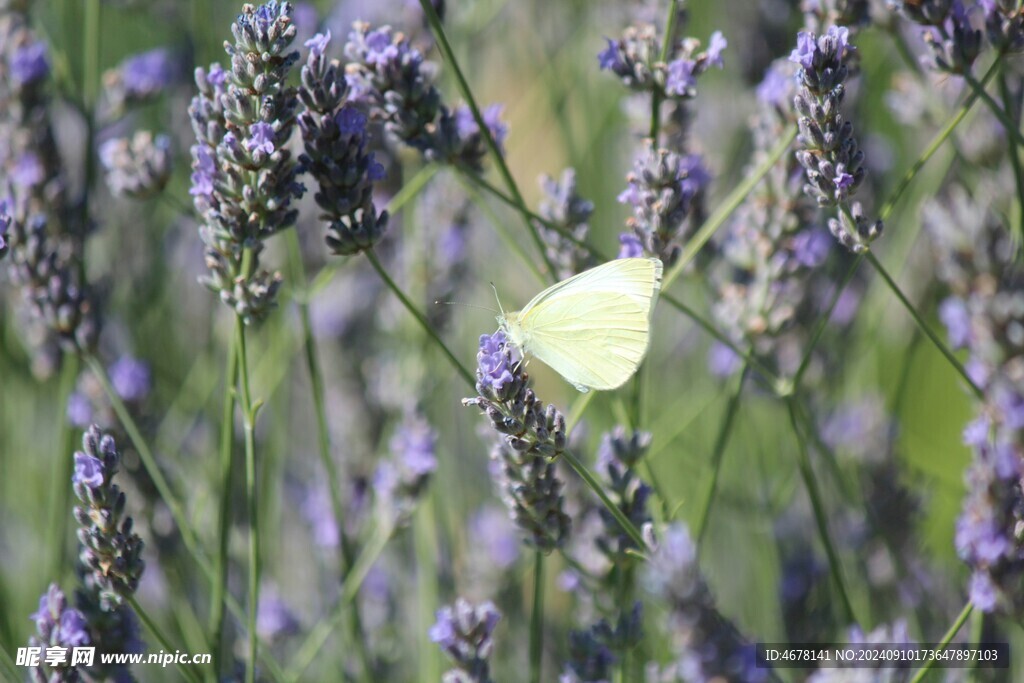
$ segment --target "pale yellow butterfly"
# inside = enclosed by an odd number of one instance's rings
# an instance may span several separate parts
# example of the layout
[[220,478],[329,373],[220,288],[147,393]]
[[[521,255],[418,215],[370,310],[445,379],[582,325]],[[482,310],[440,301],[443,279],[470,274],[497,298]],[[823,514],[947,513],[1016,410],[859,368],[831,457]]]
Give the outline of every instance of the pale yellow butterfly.
[[537,358],[560,374],[580,391],[614,389],[622,385],[635,373],[646,353],[649,344],[650,320],[661,286],[663,266],[658,258],[625,258],[611,261],[557,283],[538,294],[521,311],[498,315],[498,321],[510,342],[525,353]]

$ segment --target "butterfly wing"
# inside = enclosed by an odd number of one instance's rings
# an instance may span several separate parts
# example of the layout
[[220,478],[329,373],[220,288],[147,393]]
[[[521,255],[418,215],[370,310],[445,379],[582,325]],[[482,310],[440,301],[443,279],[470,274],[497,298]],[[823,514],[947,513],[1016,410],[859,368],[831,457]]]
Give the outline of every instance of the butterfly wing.
[[580,291],[560,291],[531,307],[521,320],[525,350],[555,370],[581,391],[614,389],[622,385],[634,374],[645,355],[649,344],[650,309],[654,294],[649,291],[646,299],[621,292],[584,290]]
[[641,304],[653,310],[660,289],[663,269],[662,262],[656,258],[625,258],[610,261],[560,282],[544,290],[531,300],[519,314],[525,318],[537,306],[551,299],[584,292],[590,294],[602,292],[622,294],[636,299]]

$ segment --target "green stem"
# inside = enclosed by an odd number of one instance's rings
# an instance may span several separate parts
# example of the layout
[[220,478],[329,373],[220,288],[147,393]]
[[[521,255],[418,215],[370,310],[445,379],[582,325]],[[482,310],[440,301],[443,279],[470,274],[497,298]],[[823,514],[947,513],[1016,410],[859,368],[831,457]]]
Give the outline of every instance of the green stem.
[[[126,600],[140,620],[154,637],[165,652],[175,652],[176,649],[169,640],[152,619],[141,607],[134,596],[129,596]],[[178,668],[185,678],[194,683],[199,683],[199,679],[190,665],[179,664]]]
[[245,325],[240,315],[236,315],[236,336],[239,382],[241,389],[239,397],[243,421],[245,448],[245,470],[247,505],[249,521],[248,548],[248,604],[247,621],[248,657],[246,661],[245,674],[246,683],[254,683],[258,649],[256,623],[259,595],[260,565],[259,546],[259,516],[257,479],[255,453],[255,424],[258,407],[253,405],[250,386],[246,342]]
[[[937,652],[943,652],[962,627],[973,611],[973,604],[968,602],[944,636],[937,647]],[[921,683],[925,678],[927,674],[935,665],[936,659],[929,659],[915,674],[909,683]]]
[[534,557],[534,583],[533,600],[530,630],[529,652],[530,666],[530,683],[540,683],[542,670],[544,627],[543,603],[544,587],[544,554],[537,550]]
[[808,494],[821,541],[825,549],[834,583],[839,593],[845,617],[849,622],[858,623],[849,596],[838,555],[832,542],[824,506],[803,437],[798,427],[796,409],[793,396],[788,396],[786,401],[792,428],[798,444],[798,466]]
[[238,365],[237,346],[233,343],[228,350],[227,368],[224,381],[224,394],[222,412],[220,450],[220,505],[218,513],[219,542],[213,570],[215,579],[213,583],[209,621],[209,629],[213,639],[213,661],[216,673],[220,676],[224,653],[224,628],[225,600],[229,561],[229,539],[231,527],[233,450],[234,440],[234,421],[235,391],[238,375]]
[[[904,193],[920,170],[949,137],[958,125],[962,122],[978,99],[977,94],[972,92],[959,111],[936,136],[923,153],[914,163],[900,181],[895,190],[882,207],[879,216],[883,222],[887,219]],[[1000,61],[998,57],[983,77],[979,85],[983,88],[995,74]]]
[[417,321],[428,335],[439,347],[462,377],[471,387],[475,387],[476,380],[472,373],[460,363],[423,315],[412,303],[397,284],[391,278],[383,267],[373,250],[364,251],[367,258],[385,283],[399,299],[406,309]]
[[[679,12],[679,0],[671,0],[665,23],[665,31],[659,54],[659,62],[663,64],[667,62],[671,49]],[[651,115],[649,130],[649,137],[656,148],[660,129],[660,109],[663,98],[663,94],[660,89],[655,89],[652,94]]]
[[[1024,139],[1011,117],[985,89],[986,88],[969,74],[963,74],[964,78],[972,90],[973,95],[983,101],[1003,126],[1007,134],[1011,139],[1011,147],[1018,146],[1024,146]],[[1004,84],[1006,83],[1001,78],[1000,80]]]
[[420,4],[444,58],[450,64],[460,91],[470,109],[480,132],[494,158],[496,166],[514,200],[515,204],[540,255],[548,270],[549,276],[554,278],[556,271],[553,264],[548,257],[546,248],[535,226],[530,219],[530,213],[504,158],[481,113],[466,79],[455,57],[440,19],[431,0],[420,0]]
[[641,533],[616,505],[609,498],[600,484],[582,462],[577,459],[570,451],[566,450],[560,455],[584,481],[586,485],[590,488],[609,512],[616,520],[624,531],[633,541],[642,553],[647,547]]
[[58,450],[53,465],[53,475],[51,481],[48,546],[53,553],[48,574],[55,579],[63,575],[68,551],[67,537],[71,498],[73,494],[71,483],[74,459],[71,455],[74,449],[74,431],[64,413],[69,397],[73,391],[77,380],[80,362],[77,355],[67,354],[63,359],[58,390],[59,429],[57,438]]
[[[1008,149],[1011,166],[1013,171],[1017,195],[1018,227],[1021,232],[1019,236],[1018,253],[1024,255],[1024,174],[1018,145],[1009,145]],[[1001,95],[1008,110],[1013,111],[1011,103],[1013,96],[1006,78],[1005,70],[1000,70],[999,83]],[[1019,122],[1012,122],[1015,130],[1019,129]]]
[[[101,19],[102,5],[101,0],[86,0],[84,27],[85,38],[83,46],[83,80],[82,87],[85,111],[92,111],[95,106],[99,89],[99,57],[101,41]],[[92,153],[88,149],[87,153]]]
[[743,387],[748,374],[748,367],[744,365],[735,389],[729,400],[724,418],[717,436],[712,457],[712,468],[711,475],[700,511],[700,515],[696,524],[696,537],[697,547],[701,546],[708,525],[711,507],[715,498],[720,471],[724,460],[724,452],[731,434],[733,421],[737,412]]
[[928,326],[914,307],[871,251],[867,251],[865,255],[868,261],[883,278],[889,287],[913,318],[921,331],[931,340],[934,345],[963,378],[979,400],[984,400],[984,394],[970,377],[963,366],[948,348]]
[[757,168],[726,197],[718,208],[707,219],[685,246],[679,259],[666,275],[661,289],[666,292],[694,257],[739,206],[779,159],[784,155],[797,134],[797,128],[793,124],[782,136],[778,143]]

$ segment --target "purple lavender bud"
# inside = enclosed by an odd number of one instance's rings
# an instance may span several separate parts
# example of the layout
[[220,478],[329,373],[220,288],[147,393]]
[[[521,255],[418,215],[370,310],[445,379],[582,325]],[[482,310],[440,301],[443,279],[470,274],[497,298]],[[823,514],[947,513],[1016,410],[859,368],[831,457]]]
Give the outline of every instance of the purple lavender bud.
[[47,54],[48,50],[45,41],[34,41],[15,50],[10,62],[11,77],[15,83],[21,86],[29,85],[46,78],[49,74],[50,67]]
[[790,55],[789,60],[800,65],[803,69],[808,70],[813,69],[814,59],[815,55],[818,51],[816,39],[813,33],[806,31],[802,31],[798,33],[797,46]]
[[275,150],[275,133],[272,126],[264,122],[257,122],[250,127],[250,137],[245,140],[243,145],[249,152],[254,153],[258,151],[268,155],[272,154]]
[[46,171],[39,156],[29,151],[21,154],[17,159],[11,172],[11,179],[17,188],[28,191],[41,185],[46,177]]
[[324,56],[331,39],[331,33],[329,29],[324,33],[318,33],[304,43],[304,46],[308,48],[313,55],[320,57]]
[[492,335],[481,335],[479,341],[477,381],[495,393],[500,392],[505,385],[513,379],[510,364],[511,360],[507,350],[508,342],[504,332],[499,330]]
[[607,45],[606,49],[602,51],[598,54],[599,70],[616,70],[624,66],[623,62],[619,54],[619,49],[617,41],[611,39],[606,37]]
[[193,172],[191,176],[191,186],[189,191],[190,195],[208,197],[213,194],[214,188],[213,181],[217,173],[216,162],[212,152],[208,147],[201,145],[196,145],[192,147],[193,159]]
[[679,59],[669,63],[667,69],[667,75],[665,83],[666,94],[677,96],[691,96],[695,95],[696,79],[694,73],[697,63],[688,59]]
[[127,98],[131,100],[138,101],[156,96],[174,82],[178,76],[178,66],[170,51],[163,48],[157,48],[128,58],[120,65],[119,70],[122,84]]
[[147,397],[151,390],[152,384],[151,372],[148,363],[129,356],[123,356],[109,367],[110,380],[115,390],[123,400],[131,402],[140,401]]
[[970,315],[963,300],[955,296],[951,296],[943,301],[939,307],[939,318],[946,328],[952,348],[962,348],[968,346],[971,339],[971,322]]
[[56,583],[49,585],[47,592],[40,597],[37,611],[28,618],[35,622],[37,633],[33,638],[43,645],[69,648],[90,644],[87,622],[80,611],[68,607],[66,598]]
[[299,621],[286,602],[282,599],[273,586],[265,586],[261,588],[257,612],[256,623],[257,630],[261,638],[271,642],[299,633],[301,629]]
[[709,349],[708,354],[708,367],[710,372],[717,377],[729,377],[736,373],[742,365],[742,357],[737,354],[732,348],[720,342],[714,342]]
[[72,479],[73,484],[80,484],[91,489],[97,489],[103,485],[105,480],[104,474],[104,470],[102,461],[95,457],[78,451],[75,455],[75,462],[74,473]]
[[476,606],[459,597],[454,605],[441,608],[436,614],[436,623],[429,629],[429,636],[452,660],[457,668],[445,675],[444,680],[459,681],[463,683],[491,683],[488,660],[493,650],[492,634],[502,615],[490,601]]
[[642,257],[644,253],[643,245],[639,237],[634,232],[628,232],[619,234],[620,249],[616,258],[631,258]]
[[724,64],[721,55],[728,45],[728,41],[724,37],[721,31],[715,31],[710,38],[706,52],[709,65],[723,68]]
[[766,71],[763,79],[757,87],[756,92],[757,100],[780,108],[789,106],[795,93],[796,83],[794,73],[790,73],[788,65],[784,63],[774,62]]

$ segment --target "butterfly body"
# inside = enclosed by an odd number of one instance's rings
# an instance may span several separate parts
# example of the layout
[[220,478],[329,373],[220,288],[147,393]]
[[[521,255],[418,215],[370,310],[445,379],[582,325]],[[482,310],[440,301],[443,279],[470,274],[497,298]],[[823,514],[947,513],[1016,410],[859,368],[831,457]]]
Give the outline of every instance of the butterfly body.
[[636,371],[645,356],[649,343],[650,316],[660,290],[663,263],[655,258],[630,258],[611,261],[556,284],[537,295],[521,311],[500,315],[498,321],[510,342],[524,352],[550,366],[581,391],[614,389],[625,383]]

